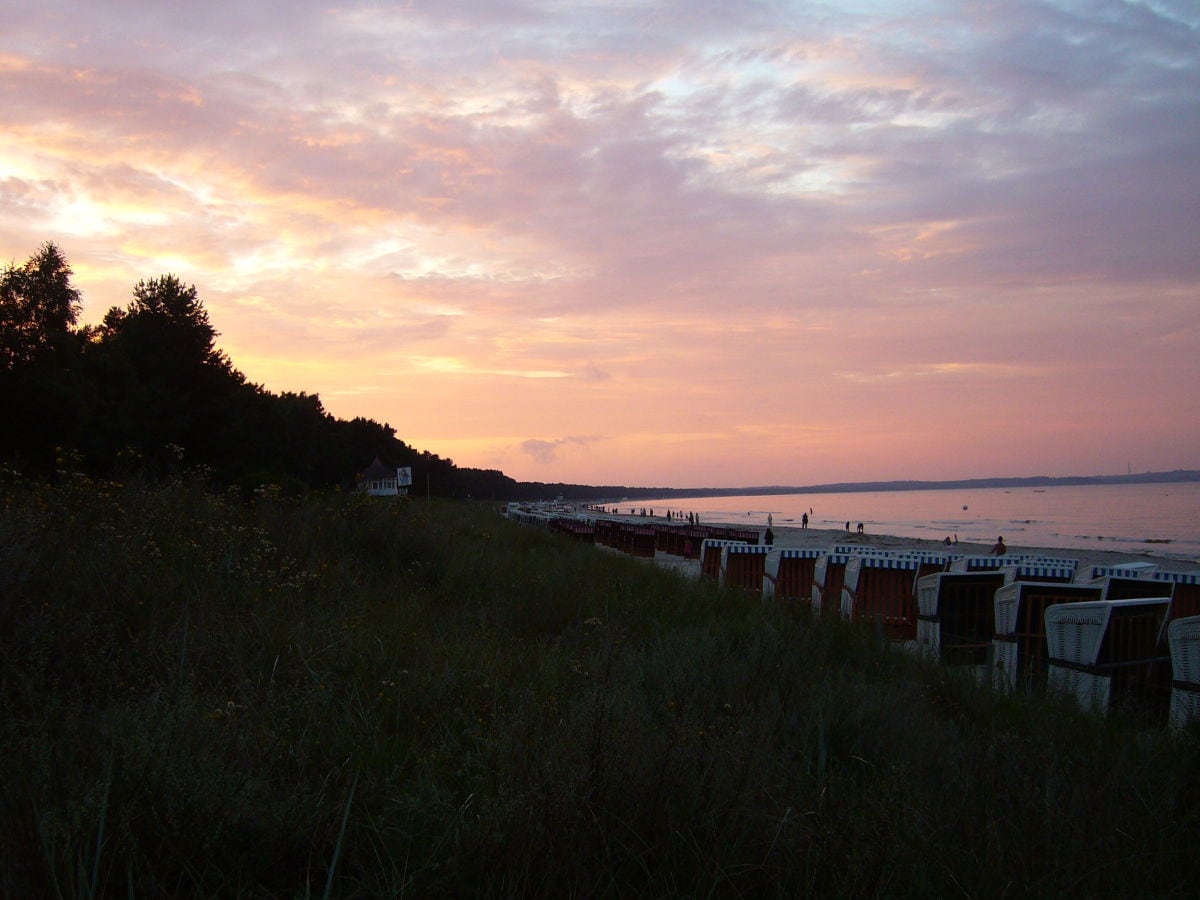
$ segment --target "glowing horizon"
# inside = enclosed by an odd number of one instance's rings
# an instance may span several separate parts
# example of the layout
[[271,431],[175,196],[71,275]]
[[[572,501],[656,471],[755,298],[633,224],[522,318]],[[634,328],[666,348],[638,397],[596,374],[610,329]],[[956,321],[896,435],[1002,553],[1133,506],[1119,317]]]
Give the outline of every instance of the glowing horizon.
[[0,45],[0,256],[19,263],[53,240],[72,264],[88,323],[129,300],[135,282],[169,272],[196,286],[234,366],[271,390],[316,392],[333,415],[388,421],[411,446],[527,481],[686,487],[1073,475],[1200,468],[1200,25],[1194,3],[1024,0],[986,8],[937,0],[819,4],[460,2],[254,4],[215,2],[192,9],[145,1],[53,0],[9,12]]

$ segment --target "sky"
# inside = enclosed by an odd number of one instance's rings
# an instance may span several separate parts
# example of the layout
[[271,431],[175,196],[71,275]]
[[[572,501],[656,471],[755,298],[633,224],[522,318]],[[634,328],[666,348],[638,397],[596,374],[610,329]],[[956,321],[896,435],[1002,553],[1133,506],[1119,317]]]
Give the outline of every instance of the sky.
[[71,262],[89,324],[129,301],[136,281],[170,273],[195,286],[234,366],[268,390],[318,393],[330,414],[389,422],[403,441],[466,466],[499,469],[518,480],[675,487],[1137,472],[1200,467],[1200,6],[1193,0],[868,0],[830,3],[786,0],[406,0],[205,0],[0,0],[0,264],[23,261],[52,240]]

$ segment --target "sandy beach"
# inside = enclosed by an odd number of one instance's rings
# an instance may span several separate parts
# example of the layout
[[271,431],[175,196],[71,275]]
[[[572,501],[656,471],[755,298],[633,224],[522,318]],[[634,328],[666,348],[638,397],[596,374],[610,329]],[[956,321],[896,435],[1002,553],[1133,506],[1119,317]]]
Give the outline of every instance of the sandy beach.
[[[839,529],[802,528],[790,526],[772,526],[775,548],[831,549],[834,545],[855,545],[893,551],[920,550],[943,550],[960,555],[988,555],[992,549],[991,544],[961,542],[949,548],[940,541],[870,533],[860,534]],[[1007,543],[1008,555],[1034,555],[1077,560],[1080,569],[1093,566],[1114,566],[1128,562],[1155,563],[1160,571],[1192,572],[1200,569],[1200,561],[1155,556],[1151,553],[1139,554],[1134,553],[1033,546]],[[699,577],[699,561],[684,559],[658,552],[654,564],[678,571],[687,576]],[[666,518],[661,516],[622,515],[580,509],[577,514],[602,517],[640,525],[668,525]],[[765,530],[758,527],[760,544]],[[705,522],[711,525],[720,525],[725,523]]]

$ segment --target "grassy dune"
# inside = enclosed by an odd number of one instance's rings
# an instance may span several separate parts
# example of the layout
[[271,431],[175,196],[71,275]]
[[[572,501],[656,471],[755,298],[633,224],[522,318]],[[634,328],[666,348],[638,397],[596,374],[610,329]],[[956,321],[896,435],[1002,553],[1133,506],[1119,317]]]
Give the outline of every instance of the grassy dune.
[[0,524],[0,894],[7,896],[673,896],[1192,896],[1200,882],[1200,747],[1195,736],[1142,730],[1131,719],[1095,720],[1048,701],[1002,697],[880,644],[871,633],[759,606],[638,562],[507,523],[485,507],[327,495],[295,501],[264,493],[250,505],[185,483],[156,487],[75,481],[53,488],[8,479]]

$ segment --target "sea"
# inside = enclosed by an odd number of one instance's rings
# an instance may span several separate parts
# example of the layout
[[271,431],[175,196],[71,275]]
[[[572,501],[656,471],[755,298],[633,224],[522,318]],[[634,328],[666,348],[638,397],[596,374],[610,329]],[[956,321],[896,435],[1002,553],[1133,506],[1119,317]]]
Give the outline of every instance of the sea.
[[1022,546],[1124,552],[1200,562],[1200,482],[1177,483],[922,490],[724,496],[683,499],[637,500],[636,509],[653,508],[656,516],[668,511],[699,514],[701,521],[766,527],[769,518],[776,526],[799,527],[803,513],[809,513],[810,528],[855,530],[861,521],[865,532],[934,540],[957,536],[960,541],[992,544],[1001,536],[1010,547]]

